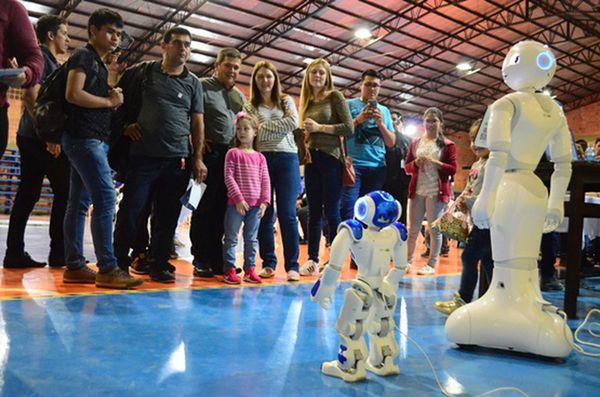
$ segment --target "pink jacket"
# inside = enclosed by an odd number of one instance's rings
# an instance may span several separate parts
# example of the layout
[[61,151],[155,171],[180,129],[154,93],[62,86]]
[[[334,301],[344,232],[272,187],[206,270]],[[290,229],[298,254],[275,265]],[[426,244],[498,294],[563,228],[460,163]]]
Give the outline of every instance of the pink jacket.
[[[456,161],[456,148],[455,143],[444,137],[444,147],[441,152],[439,160],[443,163],[442,167],[438,169],[438,201],[446,203],[448,202],[451,194],[450,177],[456,173],[457,166]],[[408,194],[408,198],[413,198],[416,190],[418,175],[418,168],[415,163],[416,155],[416,150],[421,138],[419,138],[412,141],[405,160],[405,170],[407,174],[412,174]]]

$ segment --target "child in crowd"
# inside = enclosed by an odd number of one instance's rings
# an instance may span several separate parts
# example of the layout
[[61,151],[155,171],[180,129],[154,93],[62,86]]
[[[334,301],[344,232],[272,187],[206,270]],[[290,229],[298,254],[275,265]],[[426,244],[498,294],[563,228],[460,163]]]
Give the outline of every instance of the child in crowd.
[[[473,225],[461,257],[463,266],[459,291],[454,294],[453,300],[435,302],[434,308],[442,313],[448,315],[465,304],[471,302],[477,281],[477,264],[481,260],[481,267],[489,284],[492,276],[493,266],[490,231],[489,229],[480,229]],[[471,143],[471,148],[477,157],[477,161],[472,165],[467,184],[463,192],[457,199],[457,208],[466,215],[471,211],[483,184],[485,166],[489,155],[489,149],[475,146],[475,142],[481,121],[477,120],[471,127],[470,131]]]
[[236,114],[235,128],[236,132],[234,147],[227,152],[225,159],[224,179],[227,189],[228,203],[224,223],[223,263],[224,282],[230,284],[241,284],[241,278],[237,275],[235,265],[237,240],[242,221],[244,225],[243,234],[244,240],[244,281],[251,283],[261,283],[261,279],[255,272],[255,259],[258,242],[257,237],[260,220],[269,204],[271,192],[269,175],[265,157],[254,149],[256,135],[260,125],[256,118],[243,112]]

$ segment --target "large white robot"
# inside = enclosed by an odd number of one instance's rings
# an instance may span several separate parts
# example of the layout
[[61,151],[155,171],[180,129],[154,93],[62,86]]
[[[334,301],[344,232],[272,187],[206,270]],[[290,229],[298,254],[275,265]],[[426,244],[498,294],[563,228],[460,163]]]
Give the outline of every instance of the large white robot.
[[[337,234],[331,246],[330,260],[319,280],[314,285],[311,292],[311,299],[319,303],[325,310],[329,308],[337,281],[349,249],[358,267],[357,277],[345,292],[345,298],[336,326],[340,339],[340,347],[337,360],[323,363],[322,370],[324,374],[341,378],[348,382],[355,382],[366,378],[366,370],[382,376],[399,373],[399,367],[394,364],[394,358],[398,355],[399,351],[394,332],[395,324],[393,317],[398,286],[407,269],[407,250],[406,246],[407,232],[404,225],[397,222],[402,210],[400,204],[388,193],[381,191],[374,191],[358,199],[354,208],[354,219],[345,221],[339,225]],[[366,344],[364,335],[366,330],[369,334],[369,350]],[[391,258],[394,262],[394,267],[388,272]]]
[[[523,41],[512,47],[503,63],[502,72],[505,83],[515,91],[494,102],[488,110],[477,143],[490,149],[482,190],[472,210],[472,221],[481,228],[491,228],[492,250],[494,262],[494,270],[489,289],[483,297],[458,309],[448,318],[445,329],[448,339],[460,345],[475,345],[560,358],[566,357],[572,349],[572,333],[557,308],[544,300],[540,292],[537,264],[542,232],[553,231],[563,219],[563,200],[571,175],[571,140],[566,119],[559,105],[548,96],[539,92],[553,77],[556,67],[556,59],[548,47],[533,41]],[[533,172],[547,146],[550,151],[550,159],[554,164],[549,199],[546,188]]]

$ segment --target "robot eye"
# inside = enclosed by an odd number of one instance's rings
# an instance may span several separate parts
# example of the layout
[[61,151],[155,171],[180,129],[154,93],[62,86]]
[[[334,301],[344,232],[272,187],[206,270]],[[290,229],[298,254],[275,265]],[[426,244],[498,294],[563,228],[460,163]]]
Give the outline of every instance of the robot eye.
[[512,59],[511,62],[511,64],[518,64],[520,60],[520,56],[519,54],[515,54]]
[[548,70],[552,68],[554,61],[553,55],[548,52],[549,51],[544,51],[539,54],[538,55],[536,60],[538,67],[542,70]]

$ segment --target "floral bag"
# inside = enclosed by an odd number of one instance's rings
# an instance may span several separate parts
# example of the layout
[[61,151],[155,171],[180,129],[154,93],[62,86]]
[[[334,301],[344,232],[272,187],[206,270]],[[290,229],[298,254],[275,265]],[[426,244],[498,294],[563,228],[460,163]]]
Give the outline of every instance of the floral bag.
[[442,215],[431,224],[431,228],[439,230],[444,235],[449,238],[465,243],[469,234],[468,215],[456,210],[457,201],[454,201]]

